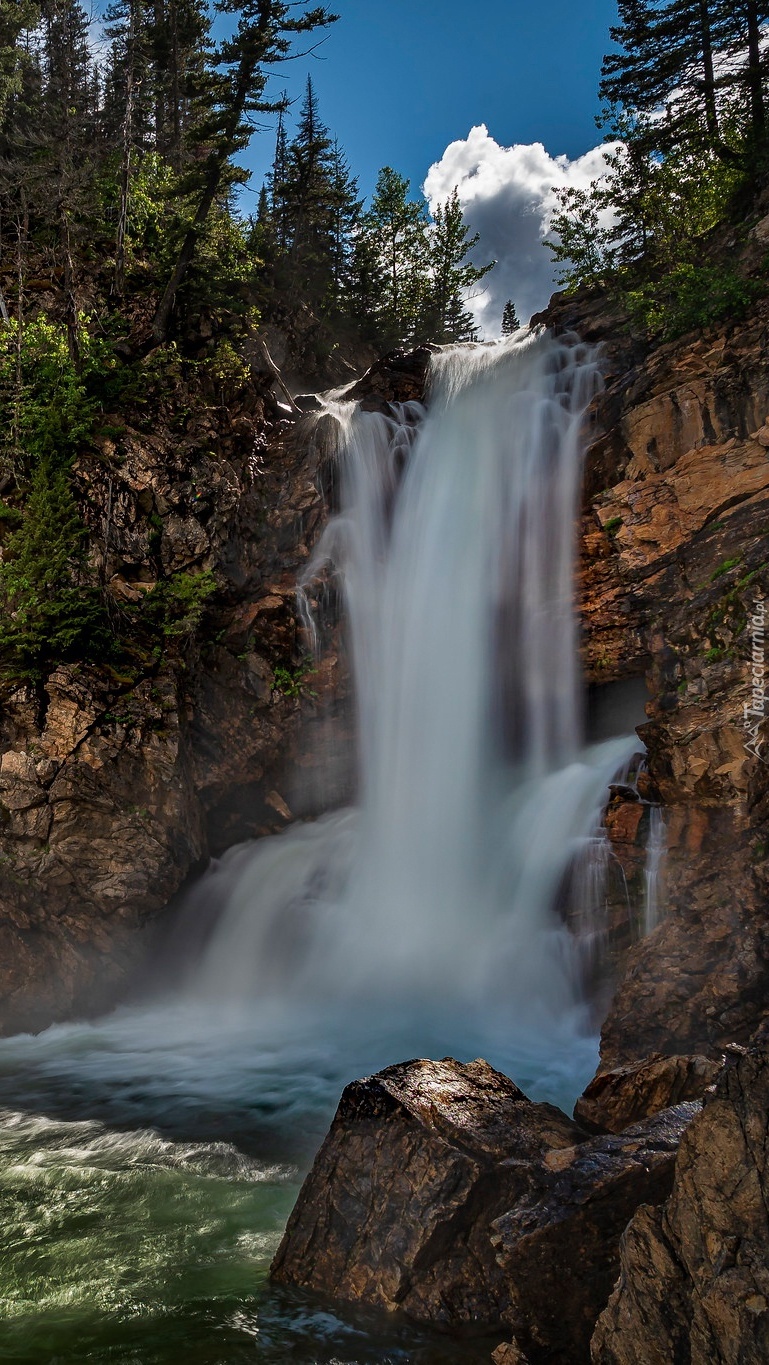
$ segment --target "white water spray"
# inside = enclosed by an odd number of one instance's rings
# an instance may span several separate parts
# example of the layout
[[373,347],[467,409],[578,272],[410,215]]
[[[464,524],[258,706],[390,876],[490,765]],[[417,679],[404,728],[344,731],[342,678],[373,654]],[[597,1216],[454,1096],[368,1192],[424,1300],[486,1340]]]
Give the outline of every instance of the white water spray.
[[660,912],[662,867],[666,849],[666,831],[664,817],[660,806],[652,805],[649,809],[649,827],[644,874],[645,890],[643,925],[643,931],[646,936],[655,929],[660,919]]
[[344,588],[358,711],[360,766],[360,807],[258,843],[238,861],[225,913],[192,991],[225,1000],[347,1003],[355,1008],[495,1017],[502,1027],[524,1016],[529,1030],[556,1027],[579,1008],[579,954],[558,910],[568,869],[597,828],[606,787],[634,741],[619,740],[582,750],[573,571],[584,413],[598,385],[595,355],[581,345],[539,334],[491,348],[453,348],[433,358],[430,410],[416,430],[414,405],[387,416],[336,403],[342,507],[325,531],[300,585],[306,605],[319,575],[337,574]]

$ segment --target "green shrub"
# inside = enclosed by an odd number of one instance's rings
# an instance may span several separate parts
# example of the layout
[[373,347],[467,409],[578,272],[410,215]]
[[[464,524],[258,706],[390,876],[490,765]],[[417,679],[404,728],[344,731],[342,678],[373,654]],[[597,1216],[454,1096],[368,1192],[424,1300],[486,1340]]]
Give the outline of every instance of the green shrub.
[[200,626],[208,600],[216,590],[216,580],[211,569],[198,572],[181,571],[158,583],[145,601],[144,616],[157,629],[164,640],[168,642],[193,637]]
[[10,535],[0,570],[0,673],[6,678],[36,680],[61,661],[76,658],[96,659],[110,652],[114,644],[99,590],[84,581],[84,555],[85,533],[65,470],[43,461],[34,474],[20,526]]
[[94,434],[105,388],[115,388],[116,370],[121,369],[106,338],[90,336],[83,317],[79,330],[80,366],[76,367],[70,354],[66,327],[41,317],[20,326],[14,321],[0,330],[0,425],[2,450],[19,480],[25,480],[43,460],[50,466],[65,466]]
[[659,282],[644,285],[627,293],[626,302],[633,320],[652,332],[660,332],[666,340],[671,340],[687,332],[708,327],[724,319],[737,319],[743,316],[762,288],[757,282],[747,279],[729,267],[684,263],[676,266]]

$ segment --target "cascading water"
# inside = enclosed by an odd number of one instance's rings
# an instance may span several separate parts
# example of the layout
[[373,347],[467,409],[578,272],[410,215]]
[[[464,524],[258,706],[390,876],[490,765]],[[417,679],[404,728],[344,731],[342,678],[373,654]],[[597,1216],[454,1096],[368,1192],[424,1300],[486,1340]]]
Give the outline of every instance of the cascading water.
[[662,868],[666,846],[666,832],[664,818],[661,807],[657,805],[651,805],[649,809],[649,824],[644,875],[645,889],[643,924],[644,934],[650,934],[656,927],[660,918],[660,888]]
[[[272,1294],[264,1279],[293,1195],[291,1160],[311,1157],[346,1080],[413,1055],[486,1056],[534,1097],[568,1105],[594,1070],[597,1047],[580,985],[587,960],[601,938],[606,845],[599,826],[608,783],[637,745],[634,737],[583,747],[572,581],[583,417],[597,383],[595,356],[576,342],[537,335],[492,347],[456,348],[435,356],[428,413],[413,405],[384,417],[338,400],[327,405],[339,426],[340,511],[330,522],[299,587],[310,635],[324,645],[311,605],[324,576],[342,584],[355,687],[360,761],[358,805],[229,852],[198,885],[194,899],[223,907],[207,950],[181,988],[96,1021],[0,1042],[0,1170],[22,1227],[0,1276],[0,1322],[19,1362],[118,1358],[171,1365],[198,1345],[197,1359],[275,1362],[432,1362],[446,1355],[408,1326],[368,1324]],[[36,1273],[25,1247],[49,1247],[50,1272],[34,1303],[20,1290]],[[489,1350],[454,1342],[451,1357],[478,1363]]]
[[387,416],[336,403],[342,507],[322,537],[301,584],[306,601],[318,576],[334,572],[344,584],[358,712],[360,763],[360,808],[259,843],[238,871],[225,914],[192,991],[228,999],[334,1000],[416,1014],[459,1011],[483,1033],[490,1022],[509,1028],[515,1015],[525,1014],[528,1029],[575,1027],[580,1002],[579,954],[558,910],[558,892],[571,862],[598,824],[607,783],[627,752],[625,739],[583,750],[573,600],[574,532],[581,470],[580,429],[597,380],[594,354],[582,346],[541,335],[490,348],[453,348],[434,357],[430,409],[415,434],[413,407]]

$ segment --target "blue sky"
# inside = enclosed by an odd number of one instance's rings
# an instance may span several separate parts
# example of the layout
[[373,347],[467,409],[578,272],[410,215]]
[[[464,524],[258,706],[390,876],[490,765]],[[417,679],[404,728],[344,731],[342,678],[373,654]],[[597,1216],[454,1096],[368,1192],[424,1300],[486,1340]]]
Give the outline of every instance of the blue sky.
[[[458,188],[468,224],[482,235],[476,254],[479,262],[499,261],[473,305],[483,337],[498,335],[505,299],[513,298],[522,322],[545,305],[555,285],[551,255],[542,244],[555,203],[554,185],[585,185],[604,169],[595,117],[599,109],[597,92],[602,58],[609,46],[609,28],[617,19],[616,0],[483,0],[474,6],[465,0],[335,0],[338,19],[315,56],[285,64],[271,87],[301,101],[308,70],[313,76],[323,120],[339,139],[364,194],[371,193],[379,168],[388,163],[409,178],[416,194],[425,182],[432,207]],[[251,189],[256,194],[272,159],[274,132],[256,135],[245,161],[254,172]],[[247,191],[242,202],[247,210],[254,201]]]
[[[315,83],[322,118],[343,147],[364,195],[371,194],[379,168],[388,163],[410,179],[416,196],[424,184],[432,208],[457,188],[468,225],[482,236],[475,254],[479,263],[498,261],[472,305],[483,337],[498,335],[505,300],[512,297],[522,321],[545,306],[554,286],[552,259],[543,244],[555,204],[554,186],[585,186],[604,169],[596,122],[601,61],[609,45],[609,28],[616,20],[616,0],[478,0],[328,0],[340,17],[314,55],[287,63],[275,73],[269,89],[276,97],[283,89],[300,104],[309,71]],[[274,153],[274,120],[267,119],[240,160],[254,173],[240,200],[245,213],[251,212]],[[96,13],[107,0],[92,0]]]
[[[336,0],[331,6],[340,16],[316,57],[287,64],[274,84],[286,87],[291,98],[300,97],[308,69],[317,87],[323,119],[340,139],[364,191],[369,192],[381,165],[391,164],[418,186],[449,143],[467,135],[473,125],[484,123],[500,144],[542,142],[551,154],[581,155],[598,140],[593,116],[598,112],[597,88],[602,57],[608,46],[608,28],[616,19],[616,0],[490,0],[468,5],[467,0]],[[256,137],[248,160],[260,177],[270,158],[270,138]]]

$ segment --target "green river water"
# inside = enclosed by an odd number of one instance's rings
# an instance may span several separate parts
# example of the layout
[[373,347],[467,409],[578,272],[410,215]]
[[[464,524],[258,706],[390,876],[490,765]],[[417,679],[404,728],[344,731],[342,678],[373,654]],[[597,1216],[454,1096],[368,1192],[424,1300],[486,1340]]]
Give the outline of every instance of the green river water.
[[[3,1220],[0,1271],[0,1359],[7,1365],[56,1365],[111,1362],[121,1365],[250,1365],[388,1365],[487,1365],[496,1339],[469,1341],[440,1337],[388,1316],[348,1311],[301,1294],[270,1288],[267,1271],[298,1189],[346,1080],[408,1055],[444,1055],[443,1039],[409,1032],[382,1037],[376,1029],[353,1036],[342,1018],[322,1043],[310,1023],[256,1020],[222,1030],[187,1008],[123,1011],[100,1023],[57,1027],[40,1036],[0,1041],[0,1216]],[[495,1058],[542,1098],[560,1098],[575,1090],[594,1065],[594,1042],[546,1067],[535,1052]]]

